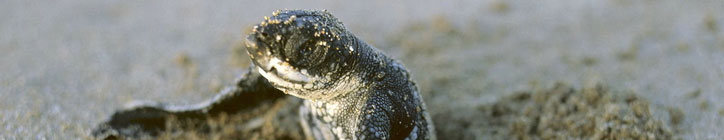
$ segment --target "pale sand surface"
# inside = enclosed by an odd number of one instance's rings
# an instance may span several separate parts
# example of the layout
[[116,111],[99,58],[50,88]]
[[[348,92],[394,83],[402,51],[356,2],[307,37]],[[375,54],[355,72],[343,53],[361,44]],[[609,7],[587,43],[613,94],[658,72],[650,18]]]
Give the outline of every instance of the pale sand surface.
[[[633,93],[650,102],[654,119],[669,120],[667,109],[681,110],[684,115],[678,135],[685,139],[724,139],[724,35],[724,1],[717,0],[687,1],[672,0],[650,1],[632,1],[620,0],[598,1],[555,0],[543,1],[462,1],[445,3],[434,1],[406,1],[398,2],[376,1],[345,3],[334,1],[311,2],[291,1],[200,1],[177,0],[151,1],[133,0],[127,1],[57,0],[39,1],[12,0],[0,3],[0,139],[85,139],[93,127],[132,100],[148,100],[179,104],[196,103],[213,96],[222,87],[230,84],[249,64],[241,39],[250,27],[275,10],[287,8],[327,9],[343,21],[353,33],[403,62],[413,74],[432,114],[438,127],[450,127],[437,133],[459,133],[481,138],[484,131],[473,126],[460,126],[454,120],[479,121],[475,114],[480,106],[492,104],[501,98],[519,91],[551,88],[558,80],[580,89],[590,83],[600,83],[617,92]],[[460,110],[451,114],[446,110]]]

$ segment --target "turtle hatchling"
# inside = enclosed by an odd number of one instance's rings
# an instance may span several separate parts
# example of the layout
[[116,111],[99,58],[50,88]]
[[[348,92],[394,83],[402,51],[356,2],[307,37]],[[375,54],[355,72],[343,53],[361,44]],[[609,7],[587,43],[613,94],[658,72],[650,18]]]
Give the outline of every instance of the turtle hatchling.
[[[232,86],[228,87],[212,99],[198,104],[181,106],[156,103],[145,103],[114,113],[111,118],[93,130],[92,135],[101,139],[120,138],[154,137],[169,129],[171,118],[181,120],[173,123],[183,123],[196,120],[202,124],[208,119],[224,114],[234,114],[257,108],[264,102],[283,102],[296,100],[301,103],[284,105],[294,105],[297,123],[284,125],[299,125],[305,138],[310,139],[436,139],[432,118],[427,112],[425,105],[411,76],[403,65],[350,33],[340,21],[325,10],[278,10],[252,28],[252,32],[246,37],[246,49],[253,63],[247,72]],[[293,97],[295,100],[280,100]]]

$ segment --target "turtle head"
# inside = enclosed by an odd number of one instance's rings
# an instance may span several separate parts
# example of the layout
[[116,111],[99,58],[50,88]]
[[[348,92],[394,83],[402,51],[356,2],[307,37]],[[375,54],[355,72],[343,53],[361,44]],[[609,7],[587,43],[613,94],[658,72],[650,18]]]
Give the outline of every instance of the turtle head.
[[329,96],[336,87],[336,83],[352,69],[354,61],[353,57],[357,55],[355,39],[353,35],[347,32],[342,23],[326,11],[291,10],[275,11],[271,17],[265,17],[264,21],[254,27],[246,39],[247,50],[253,62],[265,78],[277,88],[289,94],[308,99],[317,99]]

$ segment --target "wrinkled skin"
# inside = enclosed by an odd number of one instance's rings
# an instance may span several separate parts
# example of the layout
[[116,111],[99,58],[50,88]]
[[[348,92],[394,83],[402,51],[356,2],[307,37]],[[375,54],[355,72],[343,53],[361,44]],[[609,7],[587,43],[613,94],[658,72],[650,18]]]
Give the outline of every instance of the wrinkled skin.
[[[273,101],[284,96],[278,96],[283,93],[304,99],[303,105],[299,108],[300,122],[307,138],[324,139],[435,139],[434,128],[422,99],[415,84],[402,64],[388,57],[378,50],[362,41],[349,32],[339,20],[326,11],[292,10],[276,11],[253,29],[246,39],[247,50],[254,65],[251,72],[241,79],[236,89],[221,95],[205,104],[189,107],[144,106],[129,110],[118,112],[107,122],[94,131],[94,135],[103,137],[112,134],[123,136],[131,136],[141,133],[153,134],[164,127],[162,120],[169,116],[192,119],[207,117],[219,112],[236,112],[245,107],[254,107],[248,103],[250,98],[254,98],[251,102]],[[137,131],[121,131],[129,128]],[[178,108],[173,111],[169,108]]]

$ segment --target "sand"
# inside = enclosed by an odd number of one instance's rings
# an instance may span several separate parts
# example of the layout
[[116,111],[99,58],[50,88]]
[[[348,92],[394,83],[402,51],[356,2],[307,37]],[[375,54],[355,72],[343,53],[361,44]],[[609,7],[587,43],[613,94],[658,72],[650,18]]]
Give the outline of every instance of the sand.
[[[210,98],[240,75],[249,64],[242,42],[246,30],[276,9],[291,8],[328,9],[343,21],[352,32],[389,55],[402,61],[411,72],[419,87],[437,126],[438,136],[446,138],[477,139],[512,137],[529,138],[544,138],[630,135],[648,138],[650,133],[656,136],[689,139],[721,139],[724,126],[724,62],[724,11],[724,2],[713,0],[691,2],[673,0],[651,1],[503,1],[497,0],[444,2],[428,1],[372,1],[343,3],[331,1],[315,2],[284,1],[274,2],[234,1],[88,1],[84,0],[62,1],[34,1],[12,0],[0,5],[0,117],[0,139],[88,139],[92,128],[131,101],[138,100],[158,101],[173,104],[192,104]],[[511,99],[528,92],[532,97],[553,89],[559,81],[572,89],[571,98],[590,89],[587,85],[602,85],[613,98],[604,104],[586,101],[592,106],[582,106],[594,114],[618,116],[601,121],[634,120],[631,124],[619,123],[601,128],[613,130],[607,133],[571,132],[568,124],[543,123],[534,119],[558,114],[553,110],[542,108],[532,114],[524,114],[526,108],[540,104],[573,105],[569,102],[557,103],[547,100],[536,102],[535,98],[519,101]],[[258,128],[248,133],[240,133],[237,137],[280,138],[299,138],[291,127],[273,131],[267,121],[230,115],[227,120],[239,120],[239,124],[223,127]],[[509,120],[494,117],[491,113],[492,106],[505,107],[500,115],[518,118]],[[557,119],[586,119],[582,112],[568,112],[574,116],[564,116]],[[647,105],[651,116],[639,117],[635,112],[644,110]],[[634,94],[636,105],[620,100]],[[593,122],[572,128],[600,127]],[[635,134],[617,133],[624,129],[641,131]],[[619,108],[619,113],[607,113],[611,108]],[[269,132],[290,132],[284,136]],[[169,137],[194,134],[180,133]],[[289,115],[270,115],[276,117]]]
[[[480,110],[486,115],[480,117],[489,120],[487,125],[473,126],[487,128],[504,128],[502,129],[491,129],[485,132],[489,136],[496,139],[626,139],[673,139],[679,136],[675,130],[677,120],[671,115],[671,121],[661,120],[652,117],[650,104],[645,100],[640,98],[633,94],[613,93],[606,88],[600,85],[579,90],[563,85],[557,85],[551,89],[532,92],[522,92],[506,97],[492,105],[481,106]],[[679,119],[685,116],[681,115]]]
[[[478,119],[457,120],[455,124],[440,124],[437,128],[440,139],[473,139],[478,135],[482,135],[482,139],[651,139],[680,139],[678,124],[685,117],[680,110],[670,110],[669,121],[656,119],[652,116],[650,103],[631,93],[610,92],[606,86],[596,85],[582,89],[576,89],[560,83],[551,88],[533,91],[522,91],[502,98],[494,103],[478,106],[478,112],[470,117]],[[301,100],[295,97],[290,96],[269,104],[265,102],[257,108],[251,109],[235,114],[224,114],[205,120],[176,120],[172,119],[165,122],[168,128],[156,137],[162,139],[306,139],[299,122],[297,109]],[[436,122],[449,122],[448,118],[439,115],[434,117]],[[465,132],[466,129],[483,130],[475,133],[453,133],[456,132]],[[156,136],[142,135],[139,138],[152,138]],[[455,114],[454,110],[445,113]]]

